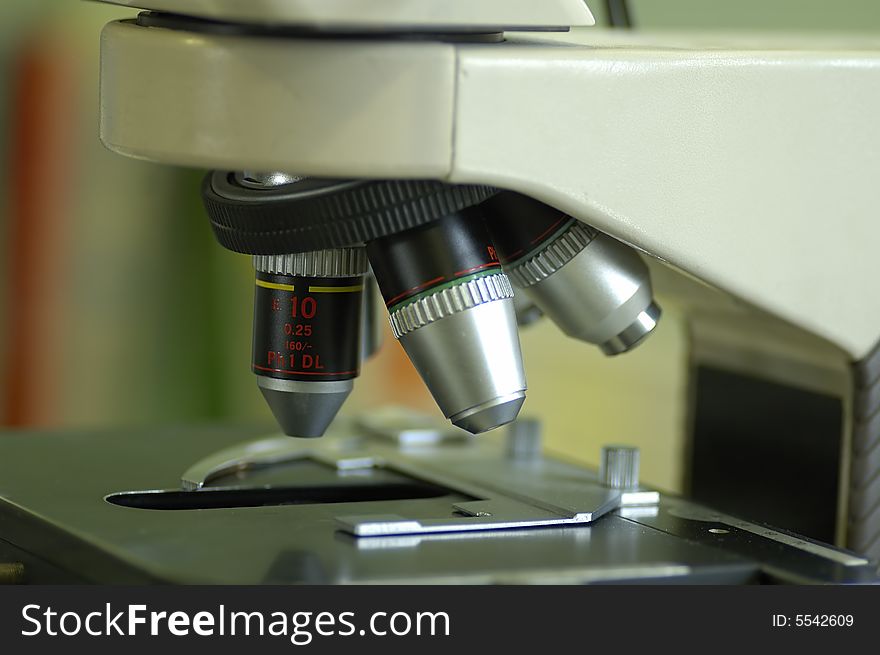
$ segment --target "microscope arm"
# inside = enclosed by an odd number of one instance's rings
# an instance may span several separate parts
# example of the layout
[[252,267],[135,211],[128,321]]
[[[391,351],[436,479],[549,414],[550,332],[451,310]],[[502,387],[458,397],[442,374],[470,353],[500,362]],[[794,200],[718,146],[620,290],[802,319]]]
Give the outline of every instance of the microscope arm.
[[852,50],[834,42],[809,40],[774,48],[727,39],[728,46],[707,45],[696,37],[622,37],[585,29],[559,35],[508,34],[505,43],[275,38],[169,30],[116,21],[105,28],[102,41],[102,140],[119,153],[170,163],[224,169],[284,170],[325,177],[422,178],[495,185],[535,197],[837,345],[854,361],[864,358],[880,338],[880,303],[870,301],[880,273],[877,170],[880,147],[880,47],[873,42]]

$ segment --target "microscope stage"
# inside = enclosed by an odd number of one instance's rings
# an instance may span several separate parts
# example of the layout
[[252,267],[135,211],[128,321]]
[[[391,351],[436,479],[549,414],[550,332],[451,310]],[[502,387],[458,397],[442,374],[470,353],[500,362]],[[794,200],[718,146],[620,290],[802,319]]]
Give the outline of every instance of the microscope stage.
[[[599,485],[593,472],[548,458],[512,455],[497,438],[392,428],[380,434],[370,422],[337,422],[332,435],[319,440],[260,439],[260,431],[229,427],[191,427],[131,432],[6,433],[0,441],[0,561],[24,563],[26,581],[36,583],[487,583],[696,582],[711,583],[873,581],[876,573],[867,561],[840,550],[724,516],[676,498],[647,490],[629,499]],[[527,526],[498,529],[492,521]]]

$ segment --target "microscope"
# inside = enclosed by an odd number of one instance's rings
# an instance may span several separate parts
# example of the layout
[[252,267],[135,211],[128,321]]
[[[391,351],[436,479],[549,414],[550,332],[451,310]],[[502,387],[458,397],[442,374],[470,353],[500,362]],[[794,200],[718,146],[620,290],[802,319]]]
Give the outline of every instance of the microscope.
[[[267,435],[234,427],[141,430],[134,434],[12,435],[0,442],[0,556],[12,581],[49,582],[312,583],[877,582],[880,540],[880,304],[870,300],[880,261],[875,255],[880,48],[809,38],[771,45],[750,37],[599,31],[584,0],[99,0],[142,10],[137,18],[109,23],[102,34],[100,139],[116,154],[207,170],[200,195],[219,246],[252,258],[255,269],[252,372],[281,432]],[[519,416],[528,390],[517,331],[538,317],[554,322],[574,346],[621,358],[651,336],[662,317],[654,286],[683,294],[692,319],[693,427],[712,427],[729,410],[742,441],[691,443],[693,500],[641,485],[638,448],[607,445],[598,472],[542,454],[540,422]],[[385,319],[446,420],[389,407],[350,417],[340,412],[378,339]],[[715,497],[777,499],[725,467],[732,462],[783,479],[777,523],[712,506]],[[807,500],[807,515],[822,514],[831,531],[801,535],[785,509],[793,497]],[[771,434],[795,413],[827,433],[786,445]],[[817,503],[793,461],[805,452],[824,476]],[[37,457],[50,484],[37,485],[16,463]]]

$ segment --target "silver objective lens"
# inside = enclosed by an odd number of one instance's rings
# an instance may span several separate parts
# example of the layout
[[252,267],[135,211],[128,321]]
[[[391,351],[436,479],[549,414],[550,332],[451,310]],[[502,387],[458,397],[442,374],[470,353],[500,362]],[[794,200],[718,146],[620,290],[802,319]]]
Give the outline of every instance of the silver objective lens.
[[530,198],[514,194],[503,194],[498,202],[492,200],[489,222],[493,236],[503,255],[504,268],[518,292],[522,291],[570,337],[597,345],[607,356],[627,352],[641,342],[657,325],[661,312],[654,300],[648,267],[634,249],[568,216]]
[[513,299],[513,290],[506,275],[499,273],[478,278],[450,286],[391,311],[390,319],[393,332],[418,370],[440,408],[453,424],[475,434],[487,431],[515,420],[525,399],[526,383],[522,362]]
[[514,420],[525,399],[526,383],[522,362],[511,282],[503,272],[481,216],[467,210],[444,217],[430,224],[371,242],[367,247],[373,270],[389,309],[391,327],[443,413],[455,425],[475,434],[487,431]]
[[541,310],[553,320],[567,336],[598,345],[606,355],[616,355],[632,349],[656,328],[661,311],[654,301],[648,268],[637,253],[631,248],[574,220],[569,227],[537,253],[506,269],[517,287],[522,288]]

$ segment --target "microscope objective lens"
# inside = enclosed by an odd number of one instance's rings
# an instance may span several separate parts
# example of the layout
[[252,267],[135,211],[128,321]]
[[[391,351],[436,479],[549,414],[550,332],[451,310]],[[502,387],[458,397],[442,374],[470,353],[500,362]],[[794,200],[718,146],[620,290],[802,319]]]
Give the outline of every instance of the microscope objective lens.
[[511,192],[503,192],[483,205],[487,224],[504,267],[518,293],[530,299],[540,312],[548,316],[570,337],[596,345],[607,355],[616,355],[630,350],[643,341],[655,328],[660,316],[660,307],[654,302],[649,269],[634,249],[537,200]]
[[473,210],[465,210],[423,226],[371,242],[367,248],[372,266],[390,314],[392,330],[425,382],[443,412],[455,425],[475,434],[488,431],[515,419],[525,398],[526,385],[521,358],[512,288],[503,271],[480,214]]
[[256,256],[254,260],[256,270],[252,368],[258,379],[259,386],[283,431],[290,436],[315,437],[322,435],[352,390],[354,378],[358,376],[361,360],[366,258],[362,247],[282,256]]

